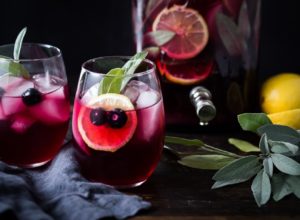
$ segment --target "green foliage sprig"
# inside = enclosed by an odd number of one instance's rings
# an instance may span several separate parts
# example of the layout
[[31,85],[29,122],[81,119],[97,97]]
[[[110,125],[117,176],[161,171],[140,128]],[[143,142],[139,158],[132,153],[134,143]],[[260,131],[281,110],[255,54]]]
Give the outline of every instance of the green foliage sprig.
[[[258,147],[244,140],[229,138],[228,142],[244,153],[240,155],[208,145],[200,140],[196,139],[191,140],[178,137],[173,137],[167,136],[165,140],[165,144],[175,144],[196,147],[196,153],[192,153],[185,155],[179,152],[175,152],[181,158],[177,161],[184,166],[201,169],[218,170],[212,178],[215,182],[211,188],[214,189],[247,181],[252,179],[251,189],[257,205],[261,206],[267,203],[272,196],[274,201],[278,201],[288,195],[293,194],[300,199],[300,164],[297,160],[300,153],[299,147],[300,145],[300,132],[296,130],[286,126],[272,124],[271,120],[263,113],[245,113],[238,116],[238,122],[243,130],[253,132],[260,136]],[[199,154],[200,151],[205,153]]]

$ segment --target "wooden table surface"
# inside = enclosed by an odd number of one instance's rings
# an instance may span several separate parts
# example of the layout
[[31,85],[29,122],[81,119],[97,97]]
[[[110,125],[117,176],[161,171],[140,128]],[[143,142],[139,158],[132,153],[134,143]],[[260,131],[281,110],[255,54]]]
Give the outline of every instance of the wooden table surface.
[[[254,200],[250,187],[251,181],[241,184],[214,190],[210,189],[213,184],[212,178],[214,171],[199,170],[185,167],[177,163],[175,158],[170,156],[168,152],[164,152],[161,161],[153,174],[146,183],[139,187],[122,191],[131,194],[136,194],[142,197],[146,200],[152,203],[152,208],[146,211],[142,211],[132,219],[139,220],[164,219],[166,220],[177,219],[193,220],[198,219],[202,220],[211,219],[215,220],[232,219],[300,219],[300,200],[293,196],[289,196],[278,202],[271,201],[259,209]],[[214,146],[224,146],[228,148],[227,137],[236,137],[236,135],[230,134],[209,134],[195,135],[185,134],[184,137],[197,137]]]

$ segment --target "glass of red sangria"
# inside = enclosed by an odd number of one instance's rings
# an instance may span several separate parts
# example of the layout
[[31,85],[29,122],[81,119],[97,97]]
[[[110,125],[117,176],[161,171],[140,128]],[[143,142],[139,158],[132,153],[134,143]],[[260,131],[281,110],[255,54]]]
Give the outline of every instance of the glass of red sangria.
[[40,166],[48,162],[57,154],[61,147],[68,128],[70,109],[66,74],[62,55],[60,50],[56,47],[44,44],[26,43],[22,44],[19,40],[19,44],[12,44],[0,46],[0,144],[0,160],[15,165],[28,168]]
[[[216,117],[209,123],[214,127],[227,127],[233,125],[237,114],[247,111],[253,111],[258,107],[257,68],[257,63],[259,40],[261,0],[132,0],[132,12],[136,51],[146,50],[150,52],[148,58],[156,63],[160,77],[164,99],[167,125],[174,127],[185,126],[198,127],[199,119],[204,121],[216,110]],[[207,90],[198,91],[198,95],[205,93],[202,98],[205,99],[209,98],[212,103],[198,103],[191,99],[195,98],[194,89],[199,87]],[[196,115],[195,107],[198,107]]]
[[119,188],[125,188],[137,186],[145,182],[154,170],[158,163],[162,152],[163,146],[165,122],[162,96],[159,81],[156,75],[156,68],[154,63],[144,58],[146,54],[142,52],[137,54],[131,58],[127,57],[102,57],[89,60],[83,64],[77,90],[74,104],[73,121],[73,133],[76,149],[76,157],[80,165],[82,174],[90,180],[104,183]]

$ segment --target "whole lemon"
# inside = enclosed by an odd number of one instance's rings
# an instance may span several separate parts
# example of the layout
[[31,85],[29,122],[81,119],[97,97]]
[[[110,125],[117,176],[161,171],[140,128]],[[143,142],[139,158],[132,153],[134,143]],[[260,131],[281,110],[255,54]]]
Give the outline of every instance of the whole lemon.
[[261,90],[260,99],[262,111],[268,114],[274,113],[281,112],[294,109],[300,109],[300,75],[295,73],[281,73],[271,77],[264,82]]

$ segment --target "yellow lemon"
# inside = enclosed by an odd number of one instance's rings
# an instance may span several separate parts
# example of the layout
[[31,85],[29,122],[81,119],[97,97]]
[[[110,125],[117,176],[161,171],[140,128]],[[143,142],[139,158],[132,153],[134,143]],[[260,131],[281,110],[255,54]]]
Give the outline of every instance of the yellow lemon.
[[292,109],[294,110],[290,110],[276,113],[268,114],[268,116],[271,120],[273,124],[276,124],[288,126],[295,129],[300,129],[300,109]]
[[[294,109],[300,109],[300,75],[295,73],[281,73],[266,80],[263,84],[260,96],[261,106],[263,112],[269,114],[286,111]],[[290,117],[289,115],[284,117]]]

